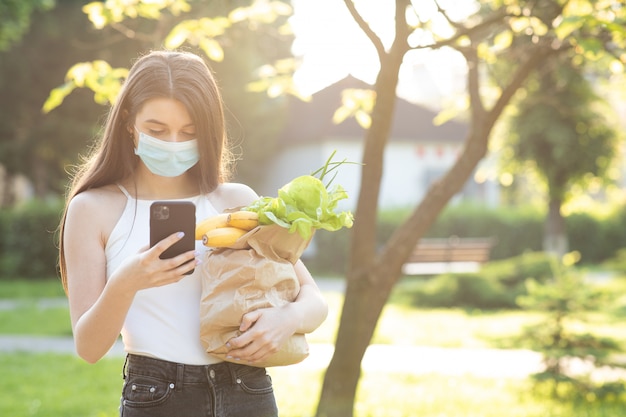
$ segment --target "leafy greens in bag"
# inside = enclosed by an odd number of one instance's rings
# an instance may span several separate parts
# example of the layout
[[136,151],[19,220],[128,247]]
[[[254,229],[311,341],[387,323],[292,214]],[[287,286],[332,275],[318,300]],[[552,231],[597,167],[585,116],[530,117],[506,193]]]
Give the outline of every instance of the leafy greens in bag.
[[[243,209],[258,213],[260,225],[276,224],[287,229],[292,233],[297,231],[304,240],[309,239],[315,229],[324,229],[330,231],[335,231],[345,227],[350,228],[353,224],[353,214],[348,211],[338,211],[338,202],[349,197],[341,185],[330,186],[334,177],[325,185],[323,181],[324,177],[346,161],[331,162],[335,152],[333,152],[322,168],[310,175],[304,175],[294,179],[279,189],[277,197],[262,197]],[[314,175],[319,174],[319,178]]]

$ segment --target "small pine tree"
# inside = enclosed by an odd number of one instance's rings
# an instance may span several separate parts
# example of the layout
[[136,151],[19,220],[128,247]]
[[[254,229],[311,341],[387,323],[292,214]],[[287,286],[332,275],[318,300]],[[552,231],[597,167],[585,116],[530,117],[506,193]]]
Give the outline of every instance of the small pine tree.
[[[622,381],[611,382],[592,377],[592,373],[602,367],[621,368],[626,366],[613,361],[614,354],[620,352],[621,348],[615,340],[576,330],[576,326],[589,321],[589,313],[607,308],[611,304],[612,298],[608,292],[586,281],[583,276],[572,267],[579,260],[579,254],[572,253],[565,256],[562,262],[555,258],[553,265],[554,277],[542,284],[530,278],[527,283],[527,295],[520,296],[517,300],[518,305],[525,309],[545,313],[541,322],[524,329],[522,338],[530,348],[543,354],[544,371],[532,375],[537,388],[547,388],[550,395],[559,399],[566,397],[590,400],[612,398],[618,398],[626,391],[626,387]],[[572,364],[583,364],[586,371],[574,372]]]

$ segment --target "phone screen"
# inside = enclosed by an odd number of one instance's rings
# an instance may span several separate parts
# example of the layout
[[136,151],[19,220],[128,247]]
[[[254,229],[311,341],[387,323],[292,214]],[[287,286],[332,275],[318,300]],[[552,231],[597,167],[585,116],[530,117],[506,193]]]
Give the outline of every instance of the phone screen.
[[150,248],[157,243],[170,235],[181,231],[185,233],[184,237],[161,254],[160,258],[165,259],[171,258],[188,251],[195,249],[195,226],[196,222],[195,213],[196,208],[192,202],[180,201],[157,201],[151,204],[150,211]]

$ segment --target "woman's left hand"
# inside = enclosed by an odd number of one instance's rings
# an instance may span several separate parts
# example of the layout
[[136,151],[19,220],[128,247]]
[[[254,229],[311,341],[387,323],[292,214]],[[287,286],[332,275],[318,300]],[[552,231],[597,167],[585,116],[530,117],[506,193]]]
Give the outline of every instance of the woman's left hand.
[[297,326],[293,319],[293,314],[288,313],[290,304],[284,306],[277,308],[265,308],[246,313],[243,317],[242,322],[239,329],[243,334],[230,340],[227,345],[230,349],[227,356],[245,363],[252,363],[266,359],[273,354],[279,351],[288,338],[295,333]]

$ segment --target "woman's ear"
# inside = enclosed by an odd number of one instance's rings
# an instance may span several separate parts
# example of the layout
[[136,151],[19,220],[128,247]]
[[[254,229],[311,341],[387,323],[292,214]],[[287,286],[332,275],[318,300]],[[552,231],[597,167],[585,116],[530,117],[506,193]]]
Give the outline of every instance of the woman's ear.
[[130,120],[130,116],[128,110],[122,110],[121,115],[123,122],[126,126],[126,128],[129,134],[130,138],[134,140],[135,136],[135,130],[133,125]]

